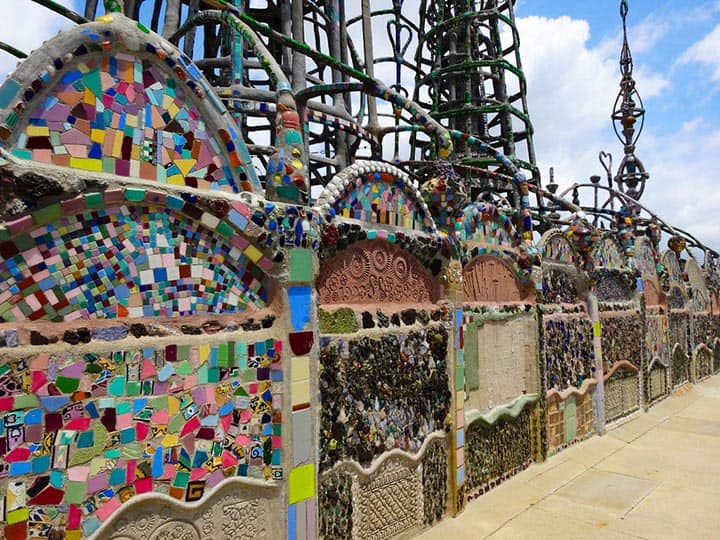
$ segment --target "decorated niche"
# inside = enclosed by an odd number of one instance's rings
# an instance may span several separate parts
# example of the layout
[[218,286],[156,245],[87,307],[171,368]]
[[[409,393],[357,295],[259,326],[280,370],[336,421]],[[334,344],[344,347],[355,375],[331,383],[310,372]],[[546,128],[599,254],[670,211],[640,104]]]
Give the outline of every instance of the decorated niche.
[[673,348],[671,359],[671,374],[673,387],[676,387],[690,381],[691,360],[689,356],[682,347],[681,345],[676,343]]
[[19,158],[92,172],[139,178],[164,184],[232,192],[262,190],[244,143],[226,109],[214,95],[213,90],[190,59],[154,33],[141,30],[136,23],[118,14],[65,31],[44,44],[43,49],[32,56],[3,85],[0,102],[0,139]]
[[621,270],[627,268],[627,261],[622,247],[618,241],[613,237],[611,233],[604,233],[594,247],[592,253],[592,257],[595,268],[599,268]]
[[381,240],[364,240],[354,244],[323,264],[316,282],[316,287],[320,303],[324,305],[335,304],[358,304],[401,303],[415,304],[436,302],[439,294],[438,285],[427,270],[409,253],[394,245]]
[[702,271],[694,258],[690,258],[685,265],[685,270],[687,274],[691,292],[690,303],[694,312],[706,312],[711,310],[711,299],[710,292],[707,288],[705,278]]
[[78,318],[174,317],[208,313],[219,314],[261,309],[270,303],[271,283],[264,269],[272,268],[272,262],[244,236],[234,232],[230,225],[210,215],[198,221],[188,206],[187,212],[176,211],[159,204],[124,204],[122,191],[118,191],[116,203],[59,218],[54,222],[20,234],[0,244],[0,317],[7,321],[32,320],[66,321]]
[[579,255],[566,235],[560,231],[554,230],[545,233],[542,237],[539,245],[542,258],[541,270],[543,299],[544,303],[553,304],[575,304],[579,302],[581,290],[587,287],[578,269],[581,263]]
[[595,245],[592,253],[593,269],[590,275],[595,282],[595,289],[598,300],[606,302],[627,302],[632,300],[636,286],[636,279],[634,271],[629,268],[623,248],[611,233],[605,233]]
[[560,231],[553,230],[545,233],[540,241],[542,260],[569,265],[576,265],[579,260],[579,255],[566,235]]
[[605,390],[604,403],[606,415],[606,420],[610,422],[625,416],[637,410],[639,406],[640,388],[638,373],[639,369],[634,365],[629,362],[618,362],[604,375],[605,381]]
[[410,178],[408,174],[394,166],[382,162],[363,161],[351,165],[333,177],[317,200],[316,207],[321,214],[329,218],[339,217],[353,219],[376,225],[383,225],[418,231],[435,232],[436,228],[429,210],[420,193],[417,181]]
[[667,396],[670,389],[668,383],[668,376],[669,370],[658,358],[648,364],[647,372],[644,377],[646,397],[647,403],[652,405]]
[[534,290],[531,284],[521,285],[519,277],[511,260],[506,260],[490,255],[482,255],[472,260],[463,270],[463,290],[465,300],[471,302],[503,303],[520,302],[534,302]]
[[693,353],[693,380],[696,382],[706,378],[713,374],[714,370],[713,365],[713,351],[704,344],[699,344]]
[[636,239],[635,250],[635,256],[633,260],[634,267],[640,274],[646,306],[650,307],[659,306],[665,301],[661,283],[658,274],[658,260],[657,253],[650,239],[646,237],[641,237]]

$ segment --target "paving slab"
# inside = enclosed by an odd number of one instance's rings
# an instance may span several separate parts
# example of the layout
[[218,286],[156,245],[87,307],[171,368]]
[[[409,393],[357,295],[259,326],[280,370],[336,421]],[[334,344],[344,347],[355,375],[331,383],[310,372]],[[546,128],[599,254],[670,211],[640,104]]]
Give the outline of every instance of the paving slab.
[[419,537],[426,540],[469,539],[613,539],[720,539],[720,385],[720,374],[691,387],[685,387],[649,410],[609,427],[607,434],[573,446],[529,468],[483,496],[468,502],[465,511],[456,518],[448,518]]

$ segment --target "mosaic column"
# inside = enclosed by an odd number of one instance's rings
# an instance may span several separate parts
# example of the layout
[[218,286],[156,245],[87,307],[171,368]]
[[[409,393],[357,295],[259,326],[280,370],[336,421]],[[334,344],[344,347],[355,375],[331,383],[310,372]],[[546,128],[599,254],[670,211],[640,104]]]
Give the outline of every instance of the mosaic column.
[[316,342],[316,313],[313,284],[314,279],[313,250],[298,247],[289,249],[289,269],[287,291],[287,301],[289,324],[288,342],[290,346],[289,363],[289,388],[291,408],[290,436],[292,443],[290,470],[288,478],[288,540],[311,540],[317,537],[317,492],[316,488],[317,468],[316,422],[314,410],[317,403],[317,392],[318,354]]

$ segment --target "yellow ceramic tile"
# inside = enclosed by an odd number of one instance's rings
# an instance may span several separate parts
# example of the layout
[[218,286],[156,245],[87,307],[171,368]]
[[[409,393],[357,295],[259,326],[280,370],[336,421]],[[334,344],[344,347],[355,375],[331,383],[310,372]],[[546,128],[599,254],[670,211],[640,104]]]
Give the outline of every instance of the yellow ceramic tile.
[[314,464],[307,464],[295,468],[290,471],[289,480],[289,504],[293,504],[299,502],[309,499],[315,496],[315,475]]
[[244,253],[251,261],[255,263],[262,257],[262,253],[253,245],[250,245],[245,248]]
[[291,368],[291,372],[292,382],[297,382],[309,379],[309,357],[305,356],[303,357],[296,357],[292,359]]
[[292,405],[307,403],[310,401],[310,388],[309,381],[305,380],[307,381],[292,382],[291,386],[292,398]]

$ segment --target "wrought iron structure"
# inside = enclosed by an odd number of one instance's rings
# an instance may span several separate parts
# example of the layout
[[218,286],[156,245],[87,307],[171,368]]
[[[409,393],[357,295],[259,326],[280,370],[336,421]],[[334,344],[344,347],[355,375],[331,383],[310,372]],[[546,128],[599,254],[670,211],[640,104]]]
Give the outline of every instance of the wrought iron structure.
[[[628,1],[620,0],[623,40],[620,60],[621,82],[611,117],[616,134],[623,146],[623,156],[613,174],[612,156],[600,153],[608,185],[595,175],[589,183],[576,183],[558,195],[553,177],[543,189],[536,161],[514,10],[515,0],[422,0],[420,4],[396,0],[159,0],[105,0],[104,7],[140,21],[178,46],[198,66],[237,123],[259,175],[268,174],[279,146],[278,91],[283,92],[300,114],[308,184],[280,194],[279,199],[310,200],[346,166],[366,159],[390,161],[406,170],[417,181],[429,203],[435,196],[435,212],[448,212],[469,200],[493,201],[514,215],[527,241],[536,233],[571,224],[579,213],[590,215],[589,226],[614,229],[629,219],[639,235],[654,227],[685,238],[688,246],[705,251],[710,265],[718,254],[688,233],[673,227],[639,203],[649,174],[635,150],[644,125],[645,110],[635,82],[627,29]],[[82,13],[77,13],[52,0],[32,0],[78,24],[101,16],[104,8],[98,0],[86,0]],[[1,50],[22,59],[26,53],[0,42]],[[435,215],[442,226],[452,227],[452,217]],[[267,64],[272,64],[278,76],[268,76]]]

